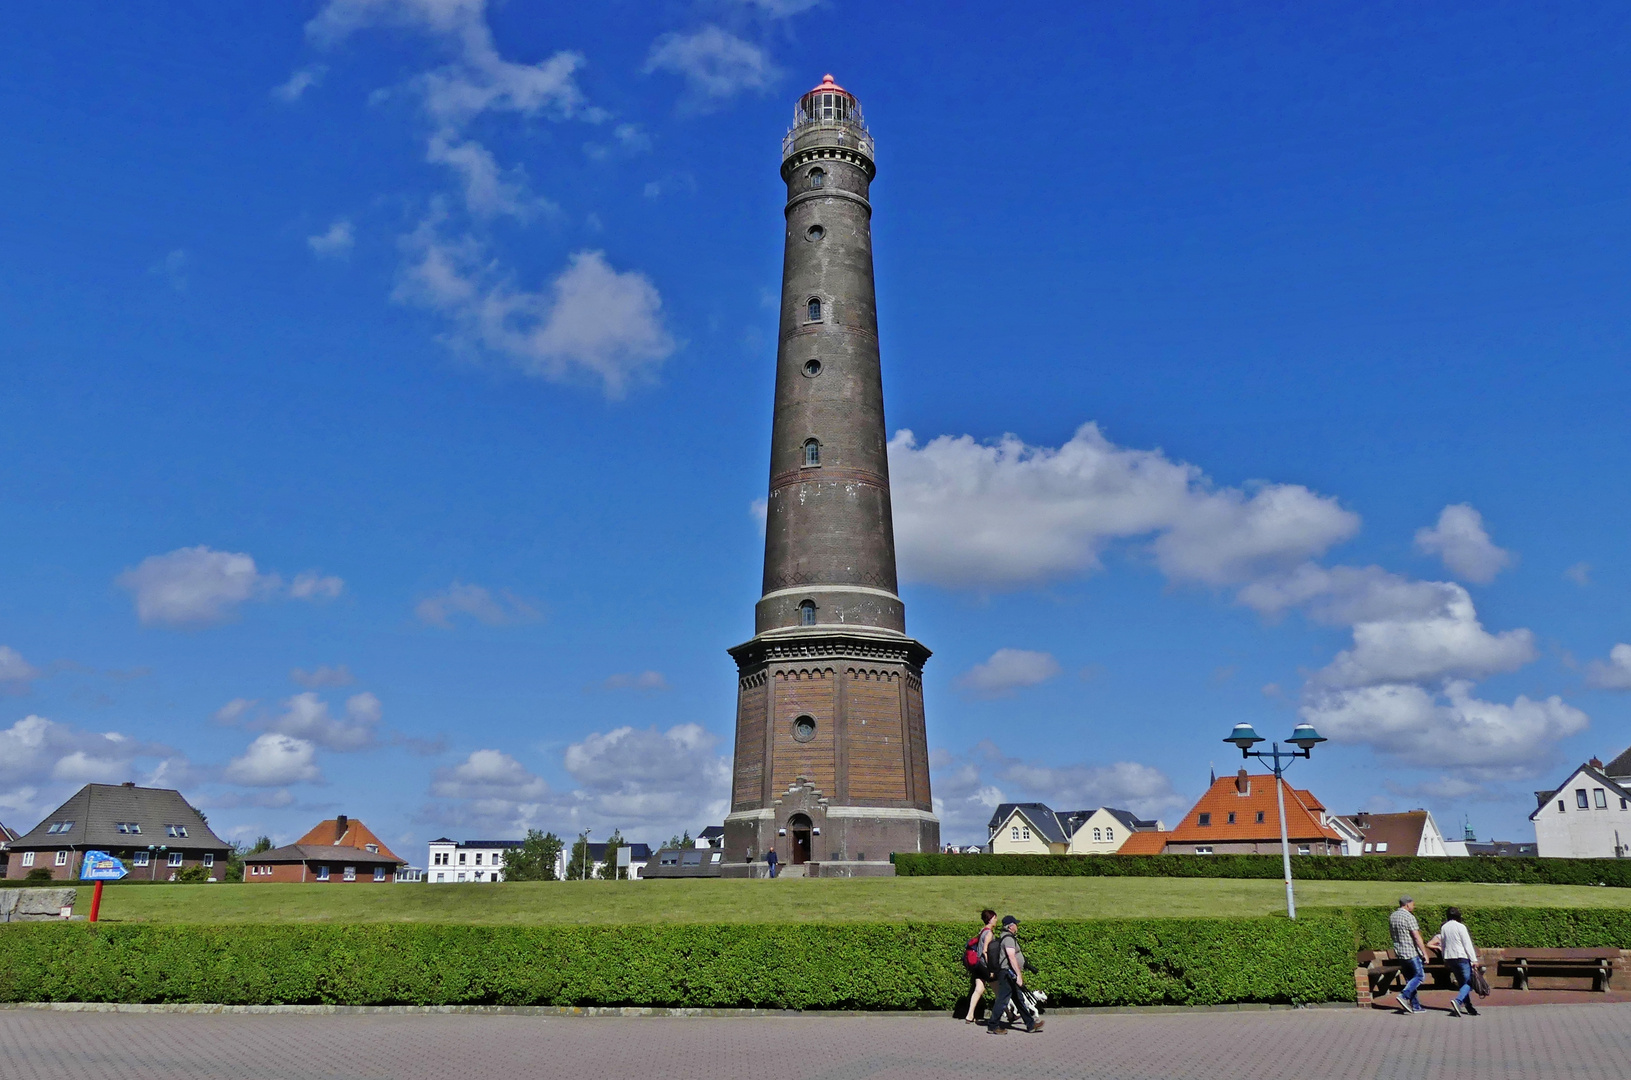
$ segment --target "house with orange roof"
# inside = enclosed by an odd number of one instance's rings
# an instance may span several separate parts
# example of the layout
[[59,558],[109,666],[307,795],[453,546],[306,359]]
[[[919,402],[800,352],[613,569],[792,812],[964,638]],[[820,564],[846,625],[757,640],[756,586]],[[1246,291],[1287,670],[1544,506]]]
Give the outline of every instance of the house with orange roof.
[[360,821],[340,815],[320,823],[293,844],[245,856],[244,880],[248,882],[394,882],[398,870],[407,865]]
[[[1250,775],[1243,768],[1235,776],[1218,778],[1165,839],[1164,852],[1170,854],[1277,854],[1280,850],[1280,829],[1274,775]],[[1311,792],[1284,785],[1287,836],[1293,853],[1301,855],[1344,855],[1344,837],[1332,825],[1326,808]]]

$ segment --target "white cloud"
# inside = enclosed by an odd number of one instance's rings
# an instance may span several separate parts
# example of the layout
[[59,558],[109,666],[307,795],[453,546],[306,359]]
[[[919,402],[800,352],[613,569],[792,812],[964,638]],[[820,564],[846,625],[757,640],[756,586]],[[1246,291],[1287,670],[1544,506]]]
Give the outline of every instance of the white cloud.
[[218,623],[230,618],[239,604],[273,591],[280,583],[276,575],[261,575],[249,554],[216,551],[202,545],[146,558],[138,566],[121,574],[116,583],[134,594],[138,617],[143,624],[181,626]]
[[29,663],[14,649],[8,646],[0,646],[0,684],[11,684],[20,689],[26,689],[31,680],[39,677],[40,671]]
[[373,748],[379,744],[378,727],[382,717],[382,705],[373,693],[361,693],[347,698],[344,718],[334,717],[327,704],[314,692],[308,691],[291,697],[285,701],[285,711],[266,725],[269,731],[279,733],[335,751],[355,751]]
[[1487,583],[1515,562],[1514,555],[1491,542],[1479,512],[1468,504],[1454,504],[1444,507],[1435,526],[1421,528],[1415,535],[1415,546],[1424,553],[1437,555],[1451,572],[1474,583]]
[[439,797],[465,799],[495,798],[513,801],[540,801],[550,794],[549,786],[543,779],[531,773],[516,758],[495,749],[483,749],[472,752],[465,761],[453,767],[437,769],[430,792]]
[[323,665],[311,670],[292,668],[289,675],[291,681],[311,689],[345,686],[355,682],[355,678],[347,666],[342,664],[334,666]]
[[654,42],[645,66],[645,72],[665,71],[679,75],[685,79],[692,107],[720,102],[744,90],[765,90],[779,74],[764,50],[714,25],[707,25],[694,32],[665,34]]
[[489,626],[498,626],[538,618],[539,612],[533,605],[506,589],[495,593],[483,586],[455,581],[446,590],[423,599],[414,608],[420,622],[444,628],[451,627],[454,615],[468,615]]
[[294,783],[321,782],[322,775],[315,761],[315,745],[309,741],[274,732],[268,732],[257,737],[241,756],[230,761],[223,774],[228,781],[250,787],[278,787]]
[[312,64],[294,71],[286,81],[273,89],[270,93],[274,98],[289,103],[299,100],[307,90],[319,84],[327,71],[326,65]]
[[1460,585],[1430,582],[1439,590],[1440,604],[1431,611],[1358,622],[1353,627],[1353,647],[1341,653],[1310,682],[1333,687],[1359,687],[1401,682],[1426,682],[1452,676],[1479,677],[1517,669],[1537,657],[1533,633],[1524,628],[1490,634],[1479,621],[1470,597]]
[[672,689],[665,677],[659,672],[652,670],[648,670],[637,673],[617,673],[606,678],[600,685],[602,689],[609,690],[629,689],[647,693],[652,692],[665,691]]
[[36,715],[29,715],[0,731],[0,793],[10,792],[15,798],[24,787],[37,793],[42,786],[58,791],[53,782],[80,784],[90,781],[119,782],[134,778],[138,760],[173,756],[176,752],[161,744],[150,743],[115,732],[88,732]]
[[545,290],[521,291],[495,272],[482,244],[470,236],[450,241],[439,234],[434,216],[403,242],[412,257],[396,290],[396,299],[436,309],[454,320],[459,328],[454,344],[501,355],[526,375],[557,382],[587,379],[599,382],[608,398],[621,398],[631,385],[649,381],[676,346],[664,326],[660,293],[640,271],[616,271],[600,251],[584,250],[571,255],[568,265]]
[[530,194],[524,168],[518,165],[507,170],[500,167],[492,153],[475,140],[455,138],[449,131],[431,136],[427,150],[427,161],[449,166],[459,177],[463,186],[466,207],[479,218],[506,214],[525,221],[541,210],[555,209],[549,201]]
[[212,719],[218,724],[229,726],[236,725],[244,719],[258,702],[254,699],[240,698],[232,699],[212,714]]
[[1001,647],[986,660],[975,665],[954,679],[953,685],[966,696],[982,699],[991,699],[1013,695],[1016,690],[1041,684],[1058,676],[1062,672],[1059,664],[1051,653]]
[[1592,568],[1591,564],[1582,561],[1571,565],[1564,570],[1562,575],[1582,588],[1587,587],[1591,584],[1590,575]]
[[[282,579],[275,573],[262,574],[249,554],[217,551],[202,545],[149,557],[116,578],[116,583],[133,594],[139,619],[145,625],[200,626],[223,622],[231,618],[240,604],[253,599],[265,599],[284,592]],[[337,596],[343,587],[341,579],[308,571],[298,575],[286,594],[297,599],[317,600]]]
[[1589,686],[1600,689],[1621,690],[1631,690],[1631,644],[1618,643],[1611,649],[1607,660],[1593,660],[1586,667],[1586,681]]
[[334,222],[325,232],[307,237],[307,243],[313,253],[320,257],[342,257],[348,256],[354,246],[354,232],[352,223],[346,219],[341,219]]
[[971,437],[940,436],[920,446],[911,431],[899,431],[889,443],[892,502],[903,577],[952,588],[1019,589],[1097,570],[1105,547],[1115,540],[1151,538],[1156,562],[1173,581],[1218,585],[1239,584],[1270,572],[1289,569],[1354,534],[1358,516],[1301,486],[1264,484],[1250,490],[1213,488],[1197,467],[1169,460],[1161,452],[1118,448],[1089,422],[1060,448],[1032,447],[1009,434],[994,444],[980,444]]
[[632,828],[643,826],[659,831],[698,827],[694,822],[713,823],[724,820],[730,788],[730,759],[717,753],[719,738],[693,722],[664,730],[621,727],[603,734],[595,733],[567,748],[563,764],[579,786],[574,819]]
[[585,145],[584,149],[587,156],[596,161],[605,161],[615,156],[622,157],[631,157],[651,150],[653,143],[652,138],[636,123],[623,123],[615,126],[610,133],[612,137],[610,143],[590,143]]
[[1520,695],[1510,706],[1474,698],[1470,681],[1450,679],[1440,692],[1412,684],[1387,684],[1314,692],[1299,711],[1302,717],[1335,742],[1368,745],[1409,765],[1465,772],[1479,779],[1505,779],[1530,775],[1549,764],[1556,742],[1586,729],[1588,716],[1554,696],[1538,702]]

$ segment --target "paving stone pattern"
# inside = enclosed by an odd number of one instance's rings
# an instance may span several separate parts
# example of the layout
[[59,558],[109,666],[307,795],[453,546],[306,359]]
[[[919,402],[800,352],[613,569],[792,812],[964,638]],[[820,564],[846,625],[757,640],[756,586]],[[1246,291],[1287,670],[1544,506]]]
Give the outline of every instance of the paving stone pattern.
[[528,1077],[748,1080],[905,1080],[923,1077],[1074,1077],[1137,1080],[1310,1080],[1347,1077],[1499,1080],[1623,1078],[1631,1057],[1631,1004],[1601,1004],[1491,1009],[1478,1018],[1453,1019],[1441,1011],[1414,1018],[1367,1010],[1067,1015],[1050,1019],[1043,1034],[994,1036],[946,1017],[833,1015],[745,1018],[599,1018],[450,1014],[252,1015],[103,1014],[0,1009],[0,1075],[7,1080],[194,1080],[294,1080]]

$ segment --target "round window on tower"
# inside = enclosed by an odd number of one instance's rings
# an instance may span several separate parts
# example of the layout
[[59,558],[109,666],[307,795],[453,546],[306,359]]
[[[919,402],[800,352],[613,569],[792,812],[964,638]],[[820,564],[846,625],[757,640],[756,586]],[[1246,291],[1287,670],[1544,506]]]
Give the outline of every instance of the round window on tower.
[[806,361],[803,365],[803,372],[806,377],[813,378],[819,375],[822,370],[822,365],[820,361],[812,358]]
[[806,237],[808,241],[819,241],[824,238],[825,232],[824,227],[818,223],[809,227],[806,232]]
[[816,723],[812,716],[802,715],[794,721],[792,731],[795,741],[801,743],[807,743],[813,740],[816,734]]

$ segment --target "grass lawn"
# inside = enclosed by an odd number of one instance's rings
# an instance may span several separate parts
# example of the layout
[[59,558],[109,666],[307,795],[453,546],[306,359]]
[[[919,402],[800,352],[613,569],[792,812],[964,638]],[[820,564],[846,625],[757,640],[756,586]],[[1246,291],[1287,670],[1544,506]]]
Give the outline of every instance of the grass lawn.
[[[237,884],[107,887],[100,915],[101,920],[174,923],[295,922],[411,922],[499,924],[916,921],[975,922],[982,906],[1032,919],[1180,916],[1252,916],[1284,911],[1281,881],[1159,878],[926,877],[841,880],[715,880],[415,885]],[[1392,906],[1403,892],[1423,902],[1491,906],[1631,907],[1631,890],[1598,887],[1376,882],[1305,882],[1296,886],[1299,909],[1324,905]],[[91,887],[80,887],[76,914],[88,913]]]

